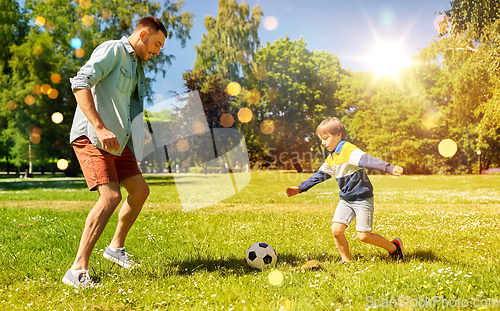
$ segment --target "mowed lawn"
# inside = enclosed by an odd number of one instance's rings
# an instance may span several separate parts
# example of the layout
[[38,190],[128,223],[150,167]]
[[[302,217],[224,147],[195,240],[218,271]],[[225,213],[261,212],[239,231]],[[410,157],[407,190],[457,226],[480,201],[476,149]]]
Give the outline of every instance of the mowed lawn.
[[[102,258],[103,251],[111,239],[117,222],[117,212],[113,216],[90,259],[91,275],[102,285],[97,289],[77,290],[62,283],[61,279],[73,261],[87,214],[97,198],[97,194],[89,192],[82,178],[0,179],[0,310],[364,310],[369,309],[392,310],[396,309],[413,310],[499,310],[500,293],[500,176],[371,176],[375,191],[375,212],[374,231],[389,238],[401,237],[405,245],[407,258],[405,263],[394,262],[384,250],[359,242],[353,225],[346,232],[355,263],[342,266],[329,228],[339,196],[335,180],[330,180],[296,197],[288,198],[285,193],[286,187],[297,185],[311,175],[285,172],[253,171],[250,184],[239,193],[219,203],[190,212],[184,212],[172,176],[146,176],[152,194],[130,233],[125,246],[142,265],[134,270],[124,270]],[[250,268],[245,262],[245,251],[251,244],[264,241],[274,247],[278,255],[277,266],[263,271]],[[279,270],[283,279],[269,281],[268,277],[272,270]],[[321,266],[313,270],[303,266],[313,259]],[[183,175],[183,183],[190,184],[197,176]]]

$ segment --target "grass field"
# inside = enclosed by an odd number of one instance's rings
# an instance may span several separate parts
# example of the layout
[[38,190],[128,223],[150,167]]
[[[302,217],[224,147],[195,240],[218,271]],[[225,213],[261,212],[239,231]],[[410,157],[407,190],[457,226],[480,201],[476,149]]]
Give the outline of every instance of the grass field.
[[[401,237],[406,245],[407,260],[403,263],[393,262],[386,251],[362,243],[358,240],[353,226],[346,232],[355,263],[341,266],[330,230],[330,223],[338,198],[336,182],[330,180],[297,197],[289,198],[284,194],[286,187],[297,185],[310,175],[287,172],[253,172],[250,184],[238,194],[217,204],[189,213],[183,213],[172,176],[145,176],[152,192],[138,220],[130,232],[126,245],[142,266],[131,271],[122,269],[102,258],[103,250],[111,240],[117,221],[117,212],[113,216],[91,257],[91,274],[102,286],[96,289],[80,290],[64,285],[61,280],[74,258],[87,213],[97,198],[97,194],[88,191],[82,178],[62,179],[58,178],[0,179],[0,310],[293,310],[363,310],[377,308],[383,310],[449,310],[498,310],[500,295],[500,176],[373,176],[372,181],[375,188],[375,214],[374,231],[390,238]],[[245,250],[259,240],[271,244],[279,255],[275,269],[281,272],[284,280],[278,285],[272,285],[267,278],[273,269],[261,271],[252,269],[245,263]],[[301,269],[308,260],[318,260],[323,266],[318,270]]]

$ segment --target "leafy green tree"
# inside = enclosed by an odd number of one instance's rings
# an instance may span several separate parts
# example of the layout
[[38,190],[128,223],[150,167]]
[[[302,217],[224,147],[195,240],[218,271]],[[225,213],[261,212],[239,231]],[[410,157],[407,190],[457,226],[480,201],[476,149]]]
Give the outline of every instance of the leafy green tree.
[[197,57],[194,69],[199,70],[206,70],[207,74],[220,73],[224,79],[232,81],[239,81],[241,69],[244,72],[250,72],[250,64],[254,54],[259,46],[258,29],[263,12],[257,4],[251,11],[249,5],[244,3],[239,4],[234,0],[219,0],[219,7],[218,14],[216,19],[209,15],[205,17],[204,23],[207,33],[203,35],[200,46],[196,45]]
[[454,0],[450,2],[451,8],[444,13],[450,18],[450,23],[447,23],[448,29],[443,33],[461,34],[465,32],[468,32],[474,40],[486,41],[487,28],[495,23],[495,22],[500,16],[500,1],[496,0]]
[[[274,149],[273,154],[280,166],[291,160],[294,165],[300,161],[307,162],[312,158],[305,159],[304,155],[311,155],[314,147],[319,148],[318,141],[315,137],[314,133],[317,126],[324,117],[333,113],[338,104],[338,100],[335,96],[341,76],[346,73],[341,69],[339,59],[333,54],[325,52],[312,52],[307,50],[304,38],[293,42],[287,36],[257,51],[254,60],[256,70],[246,76],[244,85],[249,90],[253,89],[259,92],[262,97],[261,102],[249,106],[254,113],[253,138],[263,142],[266,149]],[[260,133],[259,124],[266,119],[274,123],[274,131],[270,134]]]
[[[8,61],[12,57],[11,46],[21,43],[28,30],[27,20],[23,15],[21,10],[17,2],[13,0],[0,0],[0,41],[2,44],[0,47],[0,84],[6,93],[10,89],[9,82],[12,75],[12,69]],[[12,168],[10,151],[11,153],[13,142],[13,137],[10,130],[7,131],[8,123],[12,116],[13,101],[11,102],[9,110],[9,102],[13,99],[0,92],[0,159],[5,158],[6,162],[5,168],[8,173]]]
[[[447,82],[443,83],[443,91],[446,95],[442,97],[446,102],[445,112],[449,135],[455,139],[459,145],[458,161],[457,166],[466,166],[468,172],[472,172],[472,164],[477,158],[477,151],[482,151],[483,169],[498,165],[498,135],[499,127],[496,121],[498,106],[499,65],[498,56],[500,52],[498,28],[500,21],[496,21],[491,25],[485,25],[481,30],[481,36],[482,44],[474,44],[477,33],[469,32],[456,33],[453,37],[448,37],[433,41],[419,56],[419,60],[423,63],[439,63],[441,67],[442,77]],[[489,38],[486,42],[483,38]]]
[[[11,56],[8,62],[13,74],[4,79],[8,88],[0,90],[0,98],[4,102],[13,101],[17,102],[17,108],[13,111],[2,108],[0,112],[0,118],[5,115],[9,120],[1,126],[8,129],[0,137],[4,143],[12,144],[9,150],[10,155],[17,166],[26,165],[29,139],[33,137],[34,131],[42,136],[40,142],[33,145],[35,164],[40,165],[62,157],[72,160],[66,174],[73,175],[78,171],[78,165],[68,141],[71,124],[76,106],[76,102],[70,88],[69,78],[73,76],[89,57],[95,47],[106,40],[118,39],[122,36],[130,35],[135,25],[142,17],[151,15],[159,17],[166,27],[170,38],[178,38],[184,46],[193,22],[193,15],[187,12],[181,12],[184,2],[171,3],[167,0],[163,6],[156,2],[125,1],[121,0],[112,2],[83,0],[75,2],[56,0],[43,1],[39,0],[27,0],[25,4],[26,17],[30,20],[30,29],[22,40],[10,47]],[[166,67],[175,57],[164,52],[148,63],[148,73],[166,73]],[[46,84],[52,89],[57,90],[58,96],[52,99],[47,95],[39,92],[39,86]],[[51,120],[51,115],[55,112],[60,112],[65,116],[62,124],[54,124]],[[75,50],[71,43],[73,38],[79,38],[82,43],[81,50]],[[31,105],[24,104],[31,95],[35,102]],[[60,81],[50,79],[53,74],[60,75]],[[151,89],[148,90],[151,99]]]

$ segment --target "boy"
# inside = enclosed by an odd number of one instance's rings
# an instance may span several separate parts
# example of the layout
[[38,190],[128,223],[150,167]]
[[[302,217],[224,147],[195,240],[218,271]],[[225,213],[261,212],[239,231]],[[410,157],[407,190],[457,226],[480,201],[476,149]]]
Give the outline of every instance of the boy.
[[337,179],[340,190],[340,200],[332,221],[332,231],[336,245],[341,255],[341,263],[349,263],[351,259],[347,240],[344,233],[351,221],[357,216],[356,228],[359,239],[363,242],[375,245],[386,249],[395,260],[404,260],[403,245],[401,239],[397,238],[390,242],[381,235],[371,233],[372,229],[374,207],[373,200],[373,188],[364,167],[380,170],[396,176],[402,176],[403,168],[399,166],[395,166],[368,155],[352,144],[345,141],[346,131],[340,119],[328,117],[317,127],[316,135],[321,138],[324,147],[331,152],[319,170],[297,187],[286,188],[286,193],[290,197],[306,191],[318,183],[325,181],[333,176]]

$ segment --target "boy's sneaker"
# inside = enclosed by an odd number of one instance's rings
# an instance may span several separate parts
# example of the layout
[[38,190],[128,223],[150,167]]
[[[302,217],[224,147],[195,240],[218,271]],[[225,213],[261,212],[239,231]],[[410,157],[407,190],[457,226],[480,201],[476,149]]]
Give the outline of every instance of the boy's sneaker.
[[395,251],[391,254],[392,258],[399,262],[399,260],[403,261],[405,260],[405,256],[403,250],[403,244],[401,239],[399,238],[397,238],[390,242],[392,243],[397,247],[396,251]]
[[89,273],[87,272],[89,271],[83,271],[76,274],[76,275],[69,269],[66,273],[62,280],[65,284],[76,287],[77,288],[92,288],[97,287],[100,285],[91,280]]
[[112,250],[110,247],[106,247],[106,248],[103,255],[106,259],[110,260],[127,269],[135,267],[141,265],[136,262],[130,259],[131,255],[126,252],[126,248],[125,247],[117,249],[116,251]]

